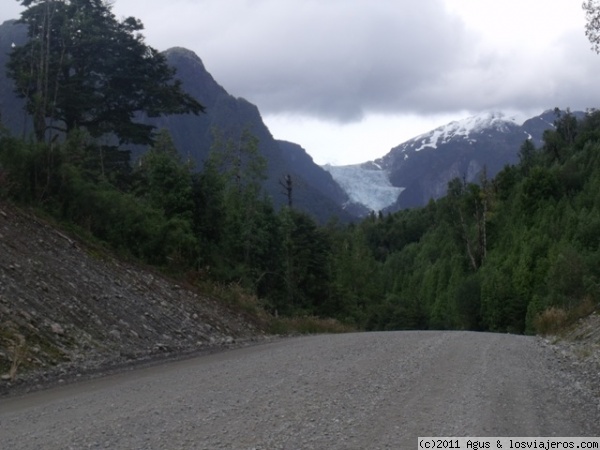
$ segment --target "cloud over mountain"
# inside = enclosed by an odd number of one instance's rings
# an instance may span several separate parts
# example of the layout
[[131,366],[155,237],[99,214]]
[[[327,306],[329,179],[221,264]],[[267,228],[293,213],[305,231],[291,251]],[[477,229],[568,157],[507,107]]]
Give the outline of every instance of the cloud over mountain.
[[[276,137],[303,143],[312,156],[322,161],[358,161],[388,151],[390,143],[381,136],[411,137],[452,117],[461,117],[492,110],[517,111],[530,116],[555,106],[579,110],[600,105],[600,91],[597,87],[597,75],[600,71],[600,57],[592,52],[584,33],[585,16],[579,2],[536,0],[431,0],[420,2],[412,0],[285,0],[169,0],[145,0],[143,9],[136,0],[116,0],[112,9],[118,17],[134,16],[143,20],[147,43],[160,50],[180,46],[191,49],[202,58],[208,69],[231,94],[257,105]],[[366,134],[369,145],[339,143],[340,127],[346,135]],[[19,2],[8,2],[0,13],[7,18],[18,18]],[[289,119],[294,125],[281,125]],[[348,157],[366,152],[370,155]]]
[[[343,122],[358,120],[368,111],[380,111],[395,110],[406,101],[407,93],[436,83],[441,74],[451,72],[463,63],[456,55],[463,54],[470,39],[462,23],[447,13],[441,0],[420,3],[383,1],[366,3],[362,1],[299,2],[279,2],[264,0],[247,10],[244,21],[218,37],[211,45],[215,48],[232,48],[230,41],[243,42],[238,51],[216,69],[225,85],[236,85],[236,89],[255,100],[266,113],[291,111],[311,116],[319,116]],[[245,67],[244,76],[236,74],[235,67]]]
[[[154,6],[157,0],[149,0],[149,15],[142,18],[156,40],[177,40],[201,54],[207,65],[228,90],[257,104],[263,113],[302,115],[340,123],[357,122],[369,114],[439,114],[460,111],[479,111],[495,109],[518,109],[537,112],[555,106],[581,109],[600,102],[594,74],[600,70],[600,58],[592,53],[583,32],[583,23],[572,25],[572,14],[584,17],[578,5],[550,8],[540,0],[523,5],[513,0],[488,8],[481,7],[477,17],[464,16],[461,0],[400,1],[332,0],[327,2],[291,0],[284,2],[273,0],[233,1],[221,4],[212,0],[202,1],[203,8],[195,8],[191,2],[180,0],[172,2],[180,17],[194,17],[193,32],[186,20],[175,27],[166,23],[167,7]],[[120,0],[114,7],[124,9],[129,0]]]

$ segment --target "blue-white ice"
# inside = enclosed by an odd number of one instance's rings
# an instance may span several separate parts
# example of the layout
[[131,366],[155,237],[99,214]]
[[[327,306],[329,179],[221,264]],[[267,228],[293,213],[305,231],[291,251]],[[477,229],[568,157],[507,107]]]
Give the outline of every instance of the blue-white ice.
[[331,173],[332,177],[348,195],[352,202],[361,204],[373,211],[380,211],[393,204],[404,189],[392,186],[389,180],[388,172],[381,169],[381,167],[372,163],[367,163],[363,164],[342,166],[335,166],[327,165],[322,167]]

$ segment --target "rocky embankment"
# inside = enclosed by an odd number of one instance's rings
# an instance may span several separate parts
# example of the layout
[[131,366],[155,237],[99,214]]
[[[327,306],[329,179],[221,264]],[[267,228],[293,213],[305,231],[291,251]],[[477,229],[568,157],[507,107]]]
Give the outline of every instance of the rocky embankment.
[[249,317],[201,294],[191,286],[175,282],[156,272],[120,261],[54,228],[31,212],[22,211],[0,200],[0,396],[78,377],[83,377],[136,363],[145,362],[253,342],[263,336],[259,325]]
[[571,384],[574,389],[580,389],[584,387],[594,394],[600,412],[600,310],[597,310],[590,315],[579,320],[558,335],[547,336],[542,339],[542,343],[551,347],[554,351],[559,361],[565,364],[575,375]]

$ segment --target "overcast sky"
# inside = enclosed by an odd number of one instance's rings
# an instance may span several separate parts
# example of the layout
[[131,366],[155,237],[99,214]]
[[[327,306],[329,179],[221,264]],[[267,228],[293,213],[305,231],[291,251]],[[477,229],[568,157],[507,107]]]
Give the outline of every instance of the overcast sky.
[[[492,110],[529,117],[556,106],[575,110],[600,106],[600,56],[593,52],[584,34],[585,15],[581,7],[582,0],[225,0],[114,0],[113,11],[117,17],[135,16],[144,22],[147,43],[161,51],[176,45],[195,51],[216,80],[230,93],[256,104],[274,137],[299,143],[320,163],[349,164],[375,159],[406,140],[450,121]],[[3,0],[0,21],[18,17],[22,7],[15,0]]]

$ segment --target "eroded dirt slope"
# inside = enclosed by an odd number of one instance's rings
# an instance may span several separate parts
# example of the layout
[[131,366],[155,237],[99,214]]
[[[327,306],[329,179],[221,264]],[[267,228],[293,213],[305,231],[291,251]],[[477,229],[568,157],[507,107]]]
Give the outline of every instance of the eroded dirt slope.
[[[54,228],[30,212],[20,210],[0,200],[0,378],[0,395],[8,393],[26,381],[30,384],[33,370],[41,383],[67,376],[75,376],[100,368],[172,354],[177,354],[252,340],[261,335],[258,326],[242,315],[200,294],[188,286],[180,285],[155,272],[122,262],[93,250]],[[15,360],[18,367],[14,378]]]

